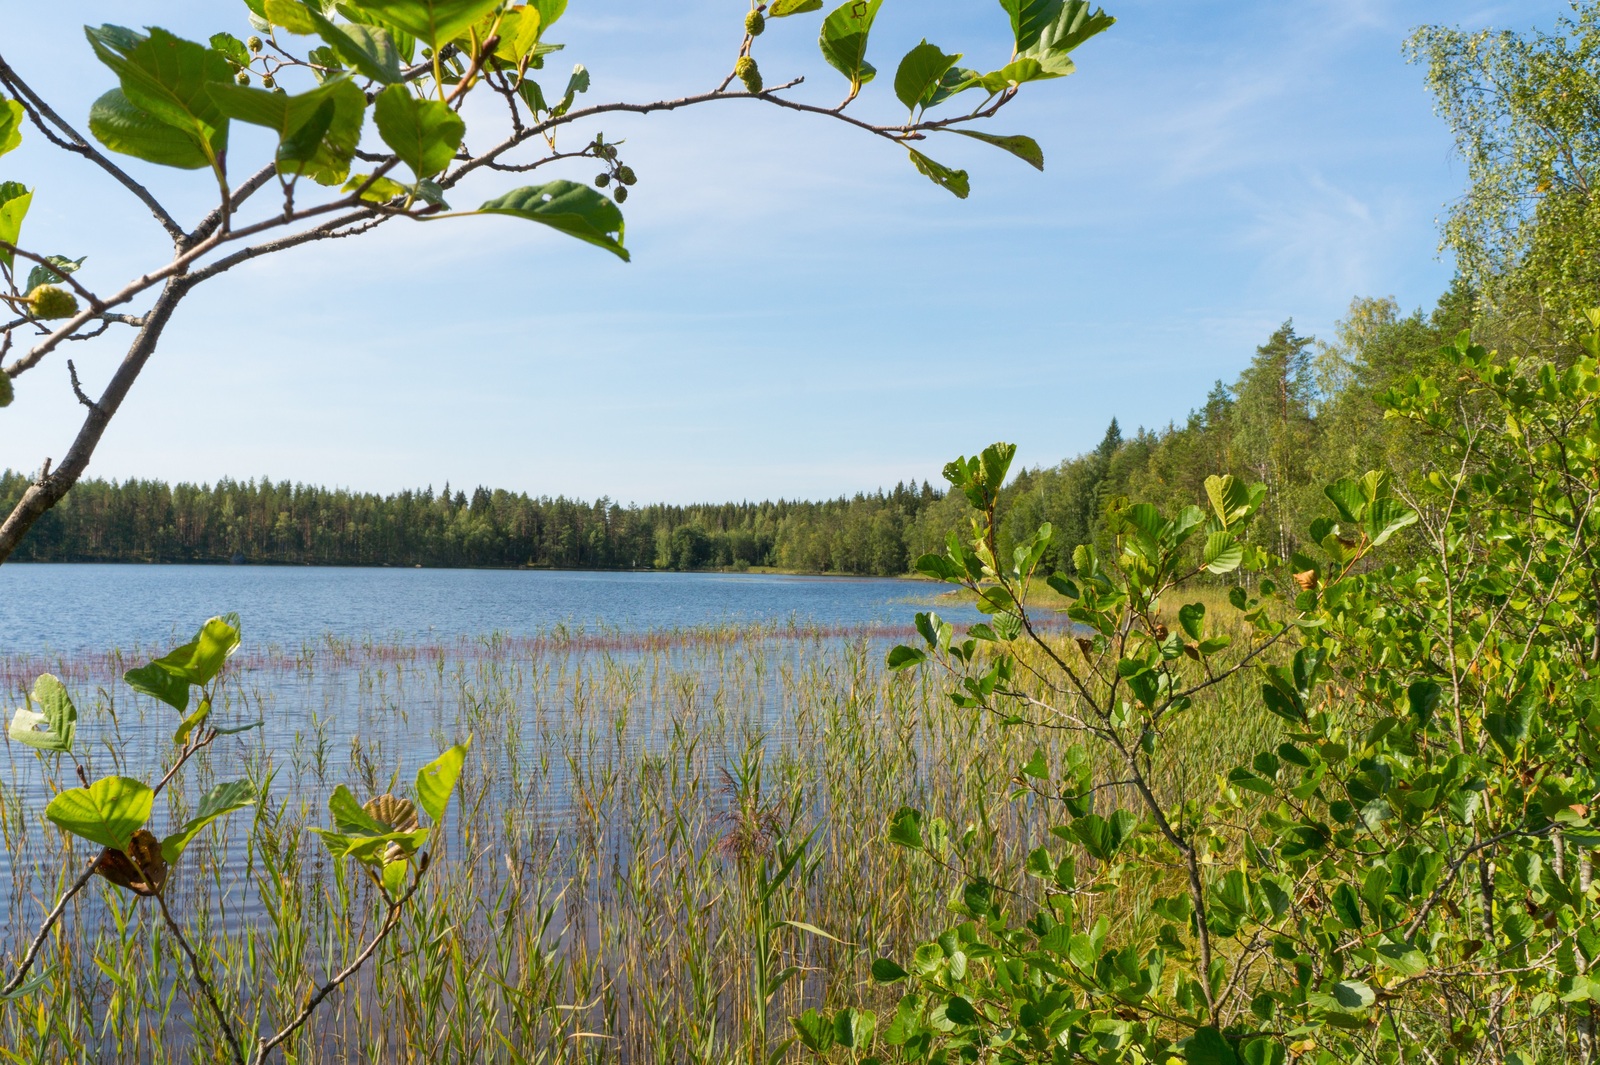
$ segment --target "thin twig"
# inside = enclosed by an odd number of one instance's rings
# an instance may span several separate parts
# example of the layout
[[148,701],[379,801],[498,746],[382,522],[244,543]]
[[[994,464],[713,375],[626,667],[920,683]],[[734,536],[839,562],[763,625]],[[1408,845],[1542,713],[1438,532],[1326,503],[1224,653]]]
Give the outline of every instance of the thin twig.
[[0,995],[11,995],[23,982],[34,963],[50,931],[61,917],[72,898],[85,888],[94,875],[98,864],[98,854],[64,893],[47,916],[21,960],[18,971],[0,990]]
[[287,1025],[271,1037],[260,1041],[253,1060],[255,1065],[262,1065],[270,1051],[290,1038],[309,1018],[322,1001],[358,971],[370,958],[379,946],[398,924],[404,906],[420,889],[426,868],[425,864],[419,866],[411,887],[401,898],[388,903],[383,924],[370,942],[352,962],[314,992],[298,1015]]
[[202,988],[206,1000],[215,1016],[218,1023],[226,1037],[236,1065],[245,1065],[245,1058],[238,1038],[221,1006],[212,983],[203,972],[200,960],[167,907],[163,894],[159,891],[154,895],[164,919],[185,954],[190,965],[192,979]]

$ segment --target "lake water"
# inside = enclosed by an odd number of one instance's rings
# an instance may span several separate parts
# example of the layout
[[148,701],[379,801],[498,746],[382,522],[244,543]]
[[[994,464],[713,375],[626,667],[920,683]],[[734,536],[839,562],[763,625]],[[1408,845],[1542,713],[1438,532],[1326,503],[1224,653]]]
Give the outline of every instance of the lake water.
[[[0,655],[55,654],[146,646],[187,638],[204,618],[236,610],[243,618],[246,649],[293,648],[328,637],[435,643],[498,634],[529,637],[561,626],[632,633],[736,624],[796,622],[827,627],[904,626],[942,590],[935,584],[904,580],[692,573],[62,564],[11,564],[0,566]],[[939,604],[941,614],[963,621],[977,620],[977,613],[966,606]]]

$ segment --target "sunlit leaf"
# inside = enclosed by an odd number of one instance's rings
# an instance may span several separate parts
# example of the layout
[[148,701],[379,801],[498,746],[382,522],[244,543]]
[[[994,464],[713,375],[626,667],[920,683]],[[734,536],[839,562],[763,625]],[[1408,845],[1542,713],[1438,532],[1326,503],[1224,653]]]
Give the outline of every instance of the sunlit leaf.
[[134,833],[147,822],[153,805],[154,793],[147,785],[136,779],[112,776],[100,779],[87,787],[69,789],[56,795],[46,807],[46,817],[55,824],[89,841],[117,850],[128,850]]
[[217,785],[202,798],[194,816],[187,821],[181,829],[161,841],[161,854],[167,863],[175,862],[200,831],[218,819],[255,803],[256,793],[250,782],[241,780]]
[[622,213],[612,201],[588,186],[559,179],[544,185],[521,188],[484,203],[478,213],[511,215],[548,226],[573,237],[606,249],[625,261],[630,257],[623,244],[625,226]]

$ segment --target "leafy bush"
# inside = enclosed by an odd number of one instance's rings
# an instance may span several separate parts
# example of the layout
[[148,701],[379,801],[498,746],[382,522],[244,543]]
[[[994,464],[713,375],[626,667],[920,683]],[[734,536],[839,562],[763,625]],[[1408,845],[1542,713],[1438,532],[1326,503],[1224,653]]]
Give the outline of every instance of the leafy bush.
[[231,1008],[168,904],[169,890],[178,877],[182,855],[202,832],[257,801],[257,785],[245,779],[218,784],[200,798],[192,815],[159,839],[148,827],[157,795],[178,780],[185,765],[221,737],[257,728],[262,722],[223,727],[210,720],[215,702],[220,699],[226,664],[241,643],[239,618],[234,615],[209,619],[189,642],[123,676],[129,686],[170,706],[182,717],[172,737],[174,752],[171,766],[155,783],[116,774],[90,782],[75,754],[77,711],[63,682],[48,673],[38,677],[27,705],[14,711],[9,738],[35,749],[53,766],[65,755],[73,761],[82,786],[59,790],[44,810],[49,821],[99,849],[53,907],[0,992],[0,1001],[22,998],[46,982],[44,976],[31,976],[50,934],[70,903],[96,876],[153,903],[189,965],[188,975],[218,1031],[218,1052],[239,1065],[264,1063],[279,1046],[286,1050],[316,1009],[369,961],[397,925],[429,868],[429,850],[464,766],[467,744],[455,745],[418,772],[411,798],[383,794],[361,803],[341,784],[328,802],[333,828],[317,830],[336,863],[350,857],[373,884],[379,909],[375,928],[349,963],[313,988],[300,1008],[270,1032],[244,1033],[238,1015],[254,1015],[247,1003]]
[[[875,962],[875,981],[905,987],[890,1017],[809,1014],[794,1022],[799,1042],[820,1057],[846,1046],[853,1060],[1028,1062],[1072,1061],[1274,1065],[1290,1062],[1515,1062],[1592,1060],[1600,941],[1592,876],[1600,737],[1597,535],[1600,531],[1600,334],[1571,368],[1501,359],[1462,337],[1444,353],[1454,376],[1447,402],[1437,381],[1419,377],[1385,397],[1388,416],[1415,423],[1436,445],[1431,459],[1402,491],[1380,472],[1327,485],[1328,514],[1309,530],[1318,555],[1275,560],[1240,540],[1266,493],[1225,476],[1207,481],[1208,504],[1165,516],[1146,504],[1113,504],[1114,554],[1076,549],[1076,579],[1049,577],[1077,631],[1063,640],[1041,630],[1027,605],[1052,534],[1047,526],[1005,560],[996,554],[995,502],[1014,450],[1002,443],[948,465],[945,476],[978,508],[970,536],[918,561],[921,572],[971,591],[990,620],[959,634],[935,613],[916,616],[923,645],[895,647],[888,665],[946,670],[956,705],[1028,729],[1066,731],[1080,740],[1057,765],[1039,755],[1018,769],[1010,799],[1048,813],[1051,839],[1018,868],[993,867],[986,810],[959,827],[906,807],[893,816],[888,839],[961,874],[949,925],[906,957]],[[1276,722],[1273,741],[1225,776],[1210,801],[1168,783],[1174,732],[1187,715],[1207,713],[1220,684],[1255,678],[1249,711]],[[1189,589],[1206,578],[1227,577],[1236,639]]]

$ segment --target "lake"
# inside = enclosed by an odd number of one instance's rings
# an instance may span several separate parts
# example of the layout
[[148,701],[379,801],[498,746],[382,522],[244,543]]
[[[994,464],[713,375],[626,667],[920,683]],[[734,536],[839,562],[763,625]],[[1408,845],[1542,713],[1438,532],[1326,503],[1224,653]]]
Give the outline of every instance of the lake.
[[[44,821],[43,808],[60,789],[112,774],[158,781],[174,758],[178,711],[127,689],[121,671],[188,638],[208,615],[239,611],[245,640],[219,683],[211,725],[260,727],[215,736],[160,796],[148,823],[159,837],[179,827],[214,783],[245,780],[257,791],[256,807],[205,830],[170,872],[164,896],[237,986],[276,1017],[347,959],[369,927],[375,897],[357,874],[349,894],[313,830],[329,825],[328,796],[342,784],[360,798],[406,791],[418,768],[453,743],[472,740],[458,795],[430,844],[425,904],[397,936],[393,955],[344,987],[341,1008],[319,1011],[302,1042],[339,1061],[402,1061],[438,1033],[396,984],[460,951],[449,1016],[470,1019],[464,1060],[493,1060],[492,1047],[564,1045],[574,1032],[604,1034],[616,1062],[660,1060],[659,1046],[725,1046],[751,1025],[747,993],[695,1000],[696,988],[737,988],[752,969],[740,895],[749,877],[728,843],[742,816],[812,847],[816,857],[784,892],[784,912],[828,928],[828,937],[789,935],[788,949],[805,972],[761,1009],[787,1017],[865,980],[852,940],[907,954],[924,929],[925,902],[949,890],[937,865],[909,865],[880,839],[887,814],[906,802],[952,812],[1031,756],[1037,739],[949,706],[937,671],[888,672],[883,655],[942,589],[915,581],[714,574],[27,564],[0,568],[0,708],[16,705],[39,671],[59,673],[79,709],[74,754],[41,756],[13,740],[0,744],[0,957],[22,949],[86,849]],[[156,956],[155,911],[100,879],[77,897],[40,965],[64,989],[52,1012],[74,1025],[76,1059],[178,1062],[194,1047],[193,1012],[169,944]],[[31,1046],[30,1013],[0,1011],[0,1045]],[[1006,839],[1011,862],[1040,844],[1038,826],[1022,821]],[[961,624],[979,618],[971,605],[939,602],[939,610]],[[131,1000],[119,990],[122,971],[150,990]],[[157,1018],[144,1027],[116,1020],[143,1010]]]
[[[907,580],[706,573],[66,564],[11,564],[0,566],[0,655],[69,653],[146,646],[187,638],[204,618],[236,610],[243,618],[246,649],[291,648],[329,636],[414,643],[443,642],[489,635],[532,636],[561,626],[635,633],[714,626],[796,622],[827,627],[904,626],[941,591],[935,584]],[[958,620],[977,620],[971,607],[940,604],[941,613]]]

